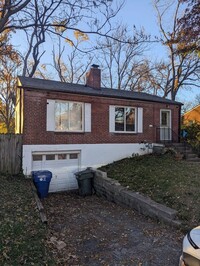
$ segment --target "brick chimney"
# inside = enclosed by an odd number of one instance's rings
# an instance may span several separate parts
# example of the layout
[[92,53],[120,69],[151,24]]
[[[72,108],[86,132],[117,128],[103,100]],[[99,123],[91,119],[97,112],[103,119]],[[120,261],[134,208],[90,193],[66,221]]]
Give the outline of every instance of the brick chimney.
[[96,89],[100,89],[101,87],[101,70],[99,69],[99,65],[92,64],[91,69],[86,74],[86,86],[92,87],[92,88]]

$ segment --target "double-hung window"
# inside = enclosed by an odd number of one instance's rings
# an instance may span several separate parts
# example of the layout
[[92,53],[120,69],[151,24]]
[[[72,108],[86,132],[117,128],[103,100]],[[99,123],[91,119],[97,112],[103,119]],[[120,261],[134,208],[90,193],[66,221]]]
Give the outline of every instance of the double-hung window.
[[73,102],[69,102],[55,101],[55,131],[82,131],[83,129],[83,104],[81,103]]
[[115,132],[135,132],[135,117],[136,113],[135,108],[129,107],[115,107]]
[[143,133],[143,108],[139,107],[121,106],[112,106],[112,104],[109,108],[109,132],[118,133]]
[[53,100],[49,99],[48,101],[47,99],[47,131],[68,132],[91,132],[91,104],[89,103],[77,102],[67,101]]

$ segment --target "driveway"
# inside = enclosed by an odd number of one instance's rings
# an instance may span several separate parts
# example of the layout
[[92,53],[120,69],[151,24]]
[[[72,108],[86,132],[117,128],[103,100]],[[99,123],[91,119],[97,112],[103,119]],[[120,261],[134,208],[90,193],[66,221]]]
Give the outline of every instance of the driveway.
[[129,209],[122,207],[96,196],[89,196],[84,198],[74,193],[58,193],[56,194],[50,194],[43,202],[48,220],[48,244],[54,255],[57,265],[78,265],[97,266],[101,265],[110,266],[120,266],[124,265],[143,266],[173,266],[178,265],[182,242],[183,235],[176,230],[167,226],[160,224]]

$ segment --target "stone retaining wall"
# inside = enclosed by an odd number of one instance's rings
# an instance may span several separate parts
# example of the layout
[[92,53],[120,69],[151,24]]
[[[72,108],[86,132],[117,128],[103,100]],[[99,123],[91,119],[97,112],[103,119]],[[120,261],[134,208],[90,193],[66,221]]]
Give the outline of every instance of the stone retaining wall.
[[140,193],[131,191],[126,188],[121,186],[119,182],[107,177],[107,173],[99,170],[94,170],[95,174],[94,181],[94,188],[97,195],[102,196],[111,201],[119,204],[124,205],[136,210],[140,213],[150,217],[158,220],[175,226],[179,226],[181,225],[180,221],[176,220],[177,216],[177,211],[155,202],[148,197],[144,196]]

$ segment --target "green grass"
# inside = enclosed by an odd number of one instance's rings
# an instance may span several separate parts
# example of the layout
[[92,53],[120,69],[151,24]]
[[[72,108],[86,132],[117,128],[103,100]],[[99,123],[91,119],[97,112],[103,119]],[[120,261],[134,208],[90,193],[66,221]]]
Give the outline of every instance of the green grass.
[[21,265],[50,265],[50,257],[47,251],[46,244],[45,245],[46,230],[45,226],[40,220],[35,201],[31,189],[29,181],[22,177],[13,177],[2,175],[0,175],[0,196],[1,200],[0,211],[0,265],[10,265],[14,266]]
[[178,162],[172,155],[167,154],[162,156],[153,155],[138,156],[121,160],[108,165],[101,168],[102,171],[106,171],[108,173],[108,177],[118,180],[123,185],[134,191],[136,191],[148,196],[155,201],[177,210],[179,214],[179,219],[183,220],[183,224],[186,228],[190,228],[200,224],[200,165],[199,163],[189,163],[183,160]]

